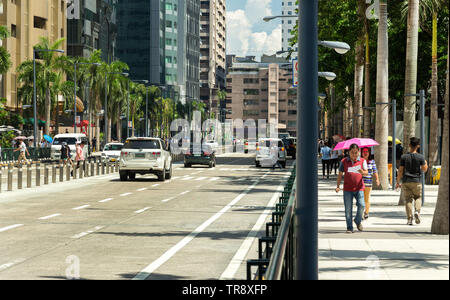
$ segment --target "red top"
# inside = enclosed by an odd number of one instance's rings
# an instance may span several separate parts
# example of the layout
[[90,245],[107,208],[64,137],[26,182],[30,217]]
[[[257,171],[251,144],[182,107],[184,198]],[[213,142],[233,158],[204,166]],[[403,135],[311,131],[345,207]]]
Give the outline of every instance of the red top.
[[360,169],[366,170],[368,169],[366,160],[362,158],[358,158],[354,163],[349,157],[342,159],[339,171],[345,173],[344,180],[344,192],[353,192],[364,191],[365,187],[362,174],[358,173]]

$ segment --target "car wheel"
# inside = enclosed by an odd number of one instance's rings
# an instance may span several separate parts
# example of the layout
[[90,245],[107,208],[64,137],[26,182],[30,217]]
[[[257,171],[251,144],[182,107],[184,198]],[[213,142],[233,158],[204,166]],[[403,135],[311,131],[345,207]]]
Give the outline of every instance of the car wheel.
[[185,163],[184,166],[186,168],[190,168],[191,166],[191,164],[189,164]]
[[127,181],[128,180],[128,176],[127,173],[120,173],[120,180],[123,181]]
[[257,160],[255,164],[257,168],[260,168],[261,166],[259,162]]
[[285,161],[281,163],[282,167],[285,168],[286,168],[286,161]]
[[170,179],[172,178],[173,170],[172,165],[171,165],[169,170],[165,175],[165,179],[171,180]]
[[136,178],[136,174],[134,173],[130,173],[128,176],[130,180],[135,180]]

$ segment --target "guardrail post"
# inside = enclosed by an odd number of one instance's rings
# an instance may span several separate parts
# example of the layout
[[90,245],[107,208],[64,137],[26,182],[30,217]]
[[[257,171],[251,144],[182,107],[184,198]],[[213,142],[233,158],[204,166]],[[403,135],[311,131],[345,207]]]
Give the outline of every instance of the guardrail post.
[[23,179],[23,174],[22,165],[19,165],[18,170],[18,188],[20,191],[23,187],[22,183]]
[[32,184],[32,175],[31,164],[27,164],[27,188],[31,188]]
[[6,190],[11,191],[12,191],[12,185],[13,169],[12,170],[13,165],[11,164],[9,164],[8,167],[8,189]]
[[49,183],[49,169],[47,164],[44,164],[44,185],[48,185]]
[[40,175],[41,171],[40,164],[38,161],[35,166],[37,167],[35,167],[36,171],[35,173],[36,175],[36,187],[40,186]]

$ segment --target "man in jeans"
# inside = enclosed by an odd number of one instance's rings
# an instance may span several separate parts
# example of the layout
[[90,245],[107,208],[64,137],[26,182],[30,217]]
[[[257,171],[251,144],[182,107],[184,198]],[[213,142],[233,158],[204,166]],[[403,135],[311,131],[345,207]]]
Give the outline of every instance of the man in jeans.
[[[428,165],[423,155],[417,152],[420,147],[420,139],[413,137],[410,141],[410,152],[402,156],[400,162],[400,168],[398,174],[398,182],[396,186],[397,189],[401,187],[406,203],[407,225],[413,225],[413,217],[414,217],[416,224],[420,224],[421,220],[420,215],[422,203],[422,195],[421,172],[428,172]],[[413,216],[413,203],[415,200],[415,211]]]
[[368,176],[368,169],[367,162],[360,155],[360,150],[358,145],[354,144],[350,146],[349,157],[344,158],[341,162],[339,169],[339,173],[337,183],[336,193],[340,192],[340,186],[343,175],[344,177],[344,199],[345,213],[347,228],[347,233],[353,233],[353,224],[352,220],[353,214],[353,198],[356,198],[357,212],[354,221],[359,231],[363,231],[362,221],[365,208],[364,193],[365,187],[363,179],[363,176]]

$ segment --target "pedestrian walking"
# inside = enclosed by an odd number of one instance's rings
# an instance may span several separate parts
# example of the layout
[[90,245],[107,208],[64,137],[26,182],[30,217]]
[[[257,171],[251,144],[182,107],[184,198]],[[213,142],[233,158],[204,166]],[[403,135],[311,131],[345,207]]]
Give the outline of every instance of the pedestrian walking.
[[327,171],[327,179],[329,179],[330,171],[331,158],[331,154],[332,150],[331,149],[328,145],[328,142],[325,142],[324,147],[322,147],[320,153],[320,157],[322,158],[323,176],[323,180],[325,177],[325,167]]
[[[334,172],[336,176],[340,164],[339,163],[339,151],[333,151],[332,149],[331,156],[331,172],[332,172],[334,168]],[[335,144],[332,146],[333,150],[336,146],[336,144]]]
[[81,164],[84,170],[84,162],[85,158],[83,153],[83,149],[86,143],[84,142],[77,142],[76,147],[76,157],[75,159],[77,163],[76,170],[78,170],[78,167],[79,169]]
[[[364,186],[363,176],[368,176],[368,168],[366,160],[360,157],[360,150],[358,145],[352,144],[349,150],[349,157],[345,158],[341,161],[337,183],[336,194],[341,191],[340,186],[343,176],[344,178],[344,200],[345,214],[347,229],[347,233],[353,233],[353,221],[355,222],[359,231],[363,231],[362,221],[363,217],[363,213],[365,209],[364,194],[365,184]],[[353,199],[356,199],[357,211],[355,219],[353,220]]]
[[68,162],[72,167],[73,165],[73,163],[71,157],[70,148],[66,142],[63,142],[61,146],[61,159],[64,165],[65,166]]
[[388,143],[388,170],[390,178],[390,184],[392,187],[393,181],[393,171],[397,172],[395,171],[397,170],[393,170],[393,166],[392,159],[393,159],[392,154],[393,148],[393,144],[390,140]]
[[373,184],[373,179],[375,179],[376,186],[380,186],[380,182],[375,161],[371,153],[370,148],[364,148],[362,151],[362,157],[366,160],[368,169],[368,175],[363,177],[365,188],[364,193],[365,207],[364,218],[366,221],[369,217],[370,207],[370,195],[372,190]]
[[18,148],[13,151],[14,152],[20,151],[20,153],[18,159],[18,163],[21,164],[23,160],[24,162],[25,160],[25,164],[28,164],[28,159],[27,161],[26,155],[30,156],[29,152],[28,151],[27,147],[24,141],[25,140],[20,140],[19,143]]
[[[422,193],[421,178],[422,172],[428,172],[428,164],[423,155],[418,153],[420,146],[420,139],[413,137],[410,141],[409,149],[410,149],[409,153],[405,154],[401,158],[397,184],[395,189],[401,188],[406,204],[407,224],[413,226],[413,217],[416,224],[421,224],[421,218],[420,216],[422,204]],[[414,215],[413,212],[413,205],[414,207]]]

